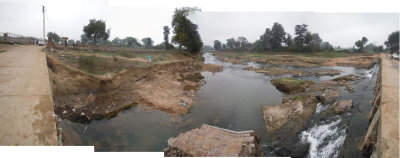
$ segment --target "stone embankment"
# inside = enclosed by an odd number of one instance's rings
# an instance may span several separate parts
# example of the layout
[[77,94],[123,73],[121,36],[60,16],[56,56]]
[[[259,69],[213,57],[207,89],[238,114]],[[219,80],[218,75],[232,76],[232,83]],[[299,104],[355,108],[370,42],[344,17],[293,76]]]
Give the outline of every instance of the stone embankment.
[[368,119],[370,120],[370,124],[366,134],[360,145],[360,149],[362,149],[364,153],[367,157],[371,157],[376,158],[376,157],[383,158],[399,157],[399,66],[399,62],[395,60],[391,60],[387,55],[381,55],[381,65],[378,77],[376,83],[375,91],[374,93],[375,97],[372,103],[372,107],[371,111],[368,115]]
[[256,135],[253,130],[246,131],[242,131],[238,132],[203,124],[201,128],[197,128],[192,130],[185,133],[182,133],[175,138],[170,138],[168,141],[168,148],[165,150],[164,155],[173,157],[178,156],[193,156],[197,157],[204,156],[210,156],[214,157],[219,156],[227,156],[231,157],[246,156],[262,156],[260,144],[259,145],[260,139]]

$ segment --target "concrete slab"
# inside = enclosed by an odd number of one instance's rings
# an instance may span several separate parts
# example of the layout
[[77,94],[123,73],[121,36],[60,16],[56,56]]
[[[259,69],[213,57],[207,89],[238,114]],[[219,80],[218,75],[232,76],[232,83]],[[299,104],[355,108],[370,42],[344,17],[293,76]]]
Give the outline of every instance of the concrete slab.
[[49,78],[45,53],[41,51],[43,47],[35,46],[14,46],[5,51],[7,52],[0,53],[0,124],[2,127],[0,130],[0,145],[57,145],[57,136],[56,123],[51,95]]

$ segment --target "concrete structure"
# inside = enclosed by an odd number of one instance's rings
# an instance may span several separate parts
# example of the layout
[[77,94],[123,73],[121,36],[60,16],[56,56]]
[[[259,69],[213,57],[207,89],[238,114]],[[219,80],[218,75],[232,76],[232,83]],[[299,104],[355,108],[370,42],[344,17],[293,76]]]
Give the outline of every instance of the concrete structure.
[[369,127],[367,133],[361,143],[360,148],[364,151],[366,155],[369,155],[374,158],[399,158],[399,61],[390,59],[389,54],[381,54],[381,66],[375,89],[375,97],[373,101],[373,106],[371,111],[368,116],[371,122]]
[[245,156],[262,156],[259,139],[252,130],[248,131],[244,131],[238,132],[203,124],[199,129],[194,129],[185,133],[181,133],[180,135],[175,138],[170,138],[168,141],[168,149],[164,152],[165,156],[193,156],[197,157],[202,156],[228,156],[232,157]]
[[41,51],[43,47],[35,46],[12,46],[4,52],[0,53],[0,123],[1,127],[0,132],[0,145],[58,145],[57,139],[56,120],[55,120],[50,88],[48,71],[45,53]]

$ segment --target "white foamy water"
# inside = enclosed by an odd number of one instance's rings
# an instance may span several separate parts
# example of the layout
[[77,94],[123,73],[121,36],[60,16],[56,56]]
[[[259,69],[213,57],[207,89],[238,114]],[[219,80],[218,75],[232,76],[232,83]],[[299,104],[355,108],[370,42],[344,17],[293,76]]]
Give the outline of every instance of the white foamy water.
[[247,67],[260,68],[259,64],[258,64],[254,62],[250,61],[251,62],[247,62]]
[[316,109],[315,113],[317,114],[323,111],[329,107],[329,105],[323,105],[322,103],[318,103]]
[[337,157],[339,153],[340,149],[344,142],[346,137],[346,133],[345,132],[346,128],[340,129],[339,130],[338,125],[341,121],[341,117],[339,119],[330,123],[321,125],[315,125],[311,128],[306,131],[304,131],[300,134],[301,140],[303,143],[308,142],[310,143],[309,154],[308,158],[333,157]]
[[374,68],[373,68],[369,70],[366,70],[366,76],[371,79],[373,74],[374,74]]

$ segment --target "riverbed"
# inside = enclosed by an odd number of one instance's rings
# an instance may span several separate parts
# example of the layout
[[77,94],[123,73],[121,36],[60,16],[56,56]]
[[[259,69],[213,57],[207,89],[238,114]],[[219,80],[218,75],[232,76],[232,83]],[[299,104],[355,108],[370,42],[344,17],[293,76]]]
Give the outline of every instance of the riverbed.
[[[269,142],[266,136],[265,127],[261,109],[262,105],[281,105],[284,94],[277,90],[269,81],[274,78],[279,78],[284,76],[271,76],[242,69],[250,66],[255,67],[269,67],[273,65],[248,62],[244,65],[221,62],[210,53],[204,53],[205,63],[215,64],[224,66],[223,71],[215,73],[207,72],[200,73],[204,76],[204,85],[197,91],[196,102],[188,114],[174,116],[159,110],[154,110],[148,106],[138,105],[122,112],[110,119],[96,120],[92,121],[88,124],[75,123],[66,119],[59,122],[59,127],[61,127],[68,141],[64,144],[75,145],[94,145],[96,151],[161,151],[167,147],[167,139],[178,135],[194,128],[199,128],[202,124],[206,124],[238,131],[245,130],[253,130],[260,136],[263,150],[264,156],[277,156],[277,151],[270,146],[275,142]],[[341,75],[316,77],[310,76],[296,77],[305,80],[311,80],[315,82],[332,79],[344,75],[353,74],[365,78],[353,85],[355,93],[349,93],[342,86],[340,99],[353,99],[353,108],[345,114],[322,119],[320,114],[328,106],[319,104],[313,117],[308,121],[306,129],[293,139],[299,146],[305,146],[306,154],[299,156],[306,157],[362,157],[361,152],[357,147],[368,126],[367,114],[371,108],[369,101],[373,99],[373,91],[375,86],[376,76],[379,67],[375,65],[372,69],[356,69],[352,67],[332,66],[325,66],[316,68],[284,67],[289,68],[306,70],[323,69],[336,69],[342,71]]]

